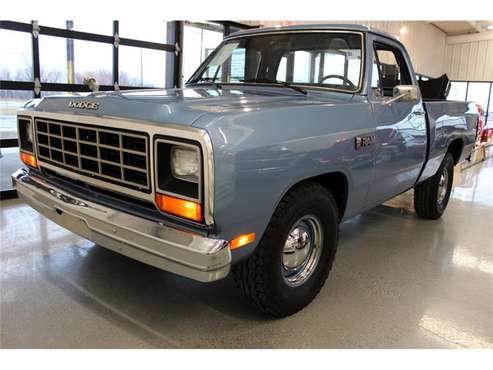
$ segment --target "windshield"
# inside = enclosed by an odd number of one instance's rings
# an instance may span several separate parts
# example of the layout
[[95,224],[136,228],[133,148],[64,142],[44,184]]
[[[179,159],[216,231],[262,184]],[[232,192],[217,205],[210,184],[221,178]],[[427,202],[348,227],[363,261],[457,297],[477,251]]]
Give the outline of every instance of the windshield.
[[270,82],[285,83],[307,87],[321,87],[354,92],[359,90],[362,62],[362,34],[346,32],[300,32],[294,33],[268,34],[238,37],[227,41],[220,45],[192,77],[187,83],[208,83],[227,84],[250,83],[266,83]]

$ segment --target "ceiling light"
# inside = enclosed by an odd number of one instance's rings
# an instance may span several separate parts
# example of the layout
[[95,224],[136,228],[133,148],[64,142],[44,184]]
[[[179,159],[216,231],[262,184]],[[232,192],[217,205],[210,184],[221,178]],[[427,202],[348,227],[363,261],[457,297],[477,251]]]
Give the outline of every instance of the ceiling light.
[[407,28],[403,26],[404,27],[401,27],[399,32],[400,32],[401,35],[403,35],[407,34],[408,30]]

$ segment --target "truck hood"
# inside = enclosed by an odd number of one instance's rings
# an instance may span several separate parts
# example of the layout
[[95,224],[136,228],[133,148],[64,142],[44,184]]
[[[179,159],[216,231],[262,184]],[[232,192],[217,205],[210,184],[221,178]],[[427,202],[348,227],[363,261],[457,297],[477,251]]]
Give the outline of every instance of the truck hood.
[[[351,100],[352,94],[310,92],[307,96],[286,88],[247,86],[229,87],[219,89],[211,87],[193,87],[178,89],[129,90],[118,92],[101,92],[97,93],[53,96],[42,99],[36,106],[35,111],[105,117],[115,117],[181,125],[192,125],[202,116],[206,114],[216,116],[231,113],[245,113],[255,111],[297,106],[328,104],[342,104],[347,103]],[[88,106],[83,103],[96,103],[97,110],[93,104]]]

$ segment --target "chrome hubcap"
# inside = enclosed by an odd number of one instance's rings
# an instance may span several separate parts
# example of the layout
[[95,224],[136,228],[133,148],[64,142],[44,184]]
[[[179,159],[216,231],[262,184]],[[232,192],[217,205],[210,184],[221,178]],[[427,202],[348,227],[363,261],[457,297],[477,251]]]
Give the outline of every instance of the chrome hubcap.
[[445,167],[440,177],[438,189],[438,204],[442,204],[446,196],[448,187],[448,171]]
[[285,282],[290,286],[299,286],[306,282],[316,268],[320,257],[323,243],[322,227],[318,218],[312,215],[308,215],[303,217],[297,221],[289,233],[283,248],[282,259],[282,274]]

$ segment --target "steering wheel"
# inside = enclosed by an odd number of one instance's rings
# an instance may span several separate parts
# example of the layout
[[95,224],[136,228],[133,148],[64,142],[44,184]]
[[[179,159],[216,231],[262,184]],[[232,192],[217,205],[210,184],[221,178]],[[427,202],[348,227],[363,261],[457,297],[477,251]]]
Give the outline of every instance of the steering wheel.
[[323,82],[328,79],[331,78],[336,78],[341,79],[344,83],[345,84],[354,89],[356,87],[351,80],[341,75],[334,74],[330,74],[323,77],[321,82]]

